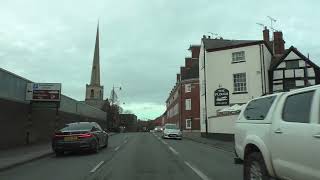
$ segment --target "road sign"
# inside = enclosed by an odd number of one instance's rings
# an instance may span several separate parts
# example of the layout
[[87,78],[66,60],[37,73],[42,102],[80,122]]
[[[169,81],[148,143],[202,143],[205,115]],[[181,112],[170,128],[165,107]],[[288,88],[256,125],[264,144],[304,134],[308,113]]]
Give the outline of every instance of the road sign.
[[60,101],[61,97],[61,83],[29,83],[27,84],[26,93],[26,100],[35,101]]

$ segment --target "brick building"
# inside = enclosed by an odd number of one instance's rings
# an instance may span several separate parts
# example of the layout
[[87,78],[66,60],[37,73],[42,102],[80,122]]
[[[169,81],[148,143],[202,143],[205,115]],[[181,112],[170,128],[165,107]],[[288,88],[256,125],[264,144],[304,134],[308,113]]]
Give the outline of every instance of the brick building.
[[163,121],[166,123],[173,123],[178,125],[181,129],[186,130],[200,130],[200,117],[199,80],[199,58],[200,46],[196,45],[191,45],[189,49],[191,52],[191,57],[185,57],[185,66],[180,68],[180,73],[176,75],[176,83],[169,95],[166,101],[166,117],[162,116]]

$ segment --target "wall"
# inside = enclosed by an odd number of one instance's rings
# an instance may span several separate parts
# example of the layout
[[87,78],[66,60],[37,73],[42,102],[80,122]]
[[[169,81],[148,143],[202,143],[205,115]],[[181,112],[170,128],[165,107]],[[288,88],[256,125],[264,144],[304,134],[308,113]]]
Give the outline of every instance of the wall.
[[[271,54],[264,44],[259,46],[259,44],[250,46],[210,52],[205,52],[206,82],[206,99],[208,123],[208,132],[216,133],[216,126],[209,127],[209,123],[213,124],[210,117],[214,117],[217,115],[217,111],[228,106],[214,106],[214,91],[219,88],[225,88],[229,90],[229,96],[230,104],[240,104],[245,103],[254,98],[262,95],[269,90],[268,83],[268,71],[271,59]],[[200,85],[201,89],[200,94],[201,128],[201,132],[205,132],[205,111],[204,96],[201,92],[203,91],[204,70],[201,66],[204,54],[202,44],[199,58],[200,64],[199,68],[200,80]],[[243,73],[246,72],[247,93],[239,94],[234,93],[233,74],[238,73]],[[232,52],[245,51],[245,62],[237,63],[232,63]],[[262,59],[264,56],[264,69],[261,70]],[[262,77],[265,76],[265,83],[263,82]],[[264,52],[261,50],[264,49]]]
[[[0,148],[6,148],[25,144],[28,136],[30,143],[34,143],[44,141],[49,141],[53,133],[56,126],[61,127],[65,124],[70,122],[87,121],[97,121],[102,127],[106,127],[106,113],[93,107],[63,95],[61,97],[60,107],[57,116],[54,108],[33,107],[31,112],[30,106],[30,102],[25,100],[25,92],[26,84],[31,81],[0,68],[0,120],[1,124],[0,129]],[[32,117],[30,121],[28,117]],[[29,137],[27,134],[29,131]]]
[[[187,80],[181,81],[182,85],[182,93],[181,91],[182,96],[181,105],[181,113],[182,129],[186,130],[186,119],[191,119],[192,116],[192,129],[195,130],[200,130],[200,109],[199,84],[199,80],[197,79],[189,79],[191,80]],[[191,110],[186,110],[185,101],[187,99],[191,99]],[[192,88],[191,87],[191,92],[185,92],[185,87],[187,84],[191,84]]]
[[228,134],[234,134],[235,122],[238,117],[238,115],[231,115],[229,116],[221,116],[210,118],[209,117],[208,125],[209,129],[213,132],[215,133]]

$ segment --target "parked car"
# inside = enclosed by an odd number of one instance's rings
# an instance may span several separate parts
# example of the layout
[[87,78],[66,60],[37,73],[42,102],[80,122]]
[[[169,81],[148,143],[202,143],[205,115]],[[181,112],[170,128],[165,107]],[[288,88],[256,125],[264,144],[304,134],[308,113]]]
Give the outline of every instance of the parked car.
[[101,127],[95,122],[78,122],[76,123],[72,123],[68,124],[64,127],[55,133],[52,139],[52,148],[57,156],[62,154],[66,151],[90,150],[97,153],[101,147],[108,147],[108,136],[107,132],[103,131]]
[[319,154],[320,146],[320,89],[320,85],[299,89],[288,92],[265,96],[251,100],[241,112],[235,126],[235,150],[236,154],[235,163],[243,163],[244,180],[255,179],[267,180],[271,177],[278,179],[303,180],[320,180],[320,158]]
[[166,138],[177,139],[181,140],[182,138],[182,131],[178,128],[176,124],[165,124],[162,136],[162,138]]

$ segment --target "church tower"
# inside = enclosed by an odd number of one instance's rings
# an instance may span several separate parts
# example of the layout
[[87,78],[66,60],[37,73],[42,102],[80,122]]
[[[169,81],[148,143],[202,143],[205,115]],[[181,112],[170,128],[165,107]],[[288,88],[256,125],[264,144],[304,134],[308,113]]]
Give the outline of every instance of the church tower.
[[97,29],[95,45],[93,61],[91,73],[91,80],[89,86],[87,83],[86,88],[86,94],[85,103],[98,108],[101,108],[103,104],[103,86],[100,85],[100,63],[99,44],[99,25],[98,23]]

